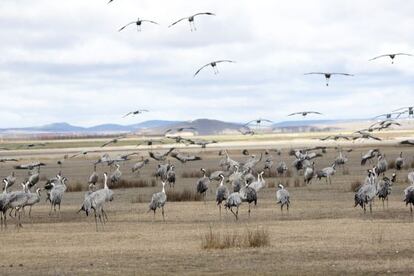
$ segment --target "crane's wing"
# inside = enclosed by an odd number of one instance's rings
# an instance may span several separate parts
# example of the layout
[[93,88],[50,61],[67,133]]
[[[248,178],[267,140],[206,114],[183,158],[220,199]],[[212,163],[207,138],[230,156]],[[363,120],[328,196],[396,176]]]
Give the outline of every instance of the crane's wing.
[[369,138],[379,141],[381,141],[381,138],[370,135],[368,135]]
[[141,20],[141,22],[146,22],[159,25],[160,24],[156,22],[151,20]]
[[273,123],[273,121],[266,119],[259,119],[262,121],[266,122]]
[[114,142],[112,139],[111,141],[109,141],[103,144],[101,147],[104,147]]
[[325,73],[323,72],[311,72],[303,74],[306,75],[311,75],[316,74],[325,75]]
[[315,111],[308,111],[305,113],[312,114],[310,113],[314,114],[317,114],[322,115],[322,113]]
[[106,4],[108,4],[114,1],[115,0],[108,0],[110,1]]
[[171,127],[170,129],[168,129],[163,133],[166,134],[172,131]]
[[297,114],[302,114],[302,112],[295,112],[290,114],[287,116],[299,115]]
[[337,72],[333,72],[335,73],[329,73],[332,75],[338,75],[351,76],[355,76],[353,74],[345,73]]
[[396,53],[395,56],[399,55],[412,56],[414,56],[412,54],[404,53]]
[[218,60],[214,62],[216,63],[220,63],[224,62],[235,63],[235,61],[231,60]]
[[134,112],[129,112],[122,117],[123,118],[124,118],[132,114]]
[[245,127],[252,123],[252,122],[256,122],[258,120],[252,120],[243,125],[243,127]]
[[182,18],[174,22],[170,25],[167,27],[169,28],[184,20],[188,19],[188,17],[183,17],[185,18]]
[[138,21],[133,21],[125,25],[118,30],[119,32],[123,30],[128,26],[132,24],[134,24]]
[[376,116],[372,119],[375,119],[385,116],[389,115],[387,114],[382,114],[377,116]]
[[141,112],[149,112],[149,110],[145,109],[142,109],[137,111]]
[[206,67],[211,65],[211,63],[209,63],[205,65],[198,69],[195,73],[193,77],[195,77],[200,71]]
[[389,54],[382,54],[384,55],[380,55],[373,58],[369,59],[369,61],[375,60],[383,57],[388,57],[391,55]]
[[401,107],[403,108],[398,108],[398,109],[391,111],[394,112],[395,112],[406,109],[409,109],[411,107]]
[[209,12],[200,12],[202,13],[197,13],[193,15],[193,17],[201,15],[210,15],[215,16],[216,14]]

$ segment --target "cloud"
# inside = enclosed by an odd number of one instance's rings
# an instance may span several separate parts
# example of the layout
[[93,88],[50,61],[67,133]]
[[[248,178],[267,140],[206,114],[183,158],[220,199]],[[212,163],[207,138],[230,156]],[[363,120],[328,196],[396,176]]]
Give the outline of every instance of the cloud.
[[[222,1],[217,0],[207,1],[116,0],[109,5],[103,0],[45,1],[5,0],[0,11],[0,52],[0,114],[3,118],[0,127],[28,126],[63,121],[85,126],[100,123],[132,123],[138,120],[154,119],[189,120],[204,117],[240,122],[262,117],[278,121],[287,119],[286,114],[304,109],[313,109],[324,113],[326,118],[354,118],[369,117],[414,102],[413,84],[414,58],[400,57],[393,66],[388,58],[369,62],[370,57],[389,52],[413,52],[414,39],[410,32],[414,22],[412,15],[414,4],[406,1],[392,1],[380,0],[358,1],[296,0],[285,2],[267,0],[259,1],[236,0]],[[175,20],[203,10],[214,12],[218,16],[201,16],[196,18],[197,32],[190,32],[188,22],[184,21],[171,28],[166,27]],[[356,74],[351,78],[334,76],[327,88],[323,76],[303,76],[308,71],[342,71]],[[192,74],[201,66],[215,59],[233,59],[236,64],[219,64],[220,73],[215,75],[210,67],[205,68],[195,79]],[[137,32],[134,26],[118,33],[118,28],[138,17],[154,20],[162,25],[142,25],[142,32]],[[124,112],[137,108],[149,108],[151,112],[142,117],[122,119]]]

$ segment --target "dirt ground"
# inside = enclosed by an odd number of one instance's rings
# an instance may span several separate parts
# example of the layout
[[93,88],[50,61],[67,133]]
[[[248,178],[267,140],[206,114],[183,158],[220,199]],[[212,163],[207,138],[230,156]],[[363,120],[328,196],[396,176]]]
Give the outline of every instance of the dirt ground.
[[[331,186],[315,179],[311,185],[303,186],[303,178],[290,167],[292,177],[266,178],[268,186],[259,192],[258,205],[252,209],[251,218],[247,214],[247,203],[241,206],[239,222],[230,212],[224,212],[221,219],[214,201],[217,182],[212,182],[207,197],[207,202],[166,202],[166,222],[162,221],[161,214],[157,213],[155,221],[147,209],[152,194],[161,190],[161,184],[158,180],[155,187],[150,187],[114,190],[115,200],[106,206],[109,220],[100,231],[96,233],[94,218],[76,213],[83,200],[84,192],[67,192],[64,197],[60,216],[55,215],[49,216],[49,208],[43,192],[41,202],[32,209],[32,222],[26,215],[23,220],[23,228],[18,231],[9,217],[9,229],[0,233],[0,275],[91,275],[176,274],[180,275],[263,274],[382,274],[389,273],[410,274],[414,272],[412,261],[414,253],[413,218],[403,202],[403,190],[408,184],[406,180],[409,168],[397,172],[398,180],[393,188],[388,207],[383,208],[382,203],[376,199],[372,214],[365,213],[359,208],[354,208],[354,194],[351,190],[351,184],[357,180],[363,181],[368,166],[360,167],[360,156],[372,146],[365,144],[359,144],[348,154],[349,162],[344,172],[338,169]],[[82,157],[66,160],[61,169],[56,163],[62,153],[46,154],[39,150],[27,157],[26,152],[9,154],[22,158],[19,163],[41,160],[49,164],[40,171],[42,176],[39,186],[43,186],[46,177],[52,177],[60,170],[69,180],[68,186],[81,182],[86,190],[88,178],[93,168],[92,163],[96,156]],[[202,250],[202,237],[211,228],[218,233],[242,232],[248,229],[264,228],[270,234],[270,245],[262,248],[238,248],[218,250]],[[197,172],[201,168],[218,169],[219,157],[216,150],[198,150],[204,160],[183,165],[172,159],[176,166],[177,178],[176,190],[195,189],[196,178],[182,178],[182,172]],[[275,201],[276,184],[287,181],[292,203],[289,213],[282,214]],[[141,172],[139,176],[133,175],[130,168],[139,158],[121,164],[122,177],[128,179],[151,179],[157,162],[153,160]],[[410,168],[414,153],[414,148],[387,145],[380,147],[389,162],[393,160],[403,151]],[[316,168],[320,169],[329,165],[337,155],[336,149],[328,149],[327,153],[316,161]],[[286,146],[279,157],[273,153],[275,163],[283,159],[289,166],[294,159],[287,154],[290,147]],[[0,176],[5,177],[10,173],[14,163],[0,164]],[[233,158],[240,161],[246,159],[238,148],[229,152]],[[27,171],[16,171],[20,183],[27,175]],[[100,177],[104,171],[109,171],[108,166],[98,166]],[[249,151],[257,155],[264,151],[258,147]],[[300,187],[294,187],[295,179],[300,180]],[[11,190],[20,189],[19,182]],[[112,152],[110,156],[116,156],[118,152]],[[393,170],[389,170],[386,174],[390,176]]]

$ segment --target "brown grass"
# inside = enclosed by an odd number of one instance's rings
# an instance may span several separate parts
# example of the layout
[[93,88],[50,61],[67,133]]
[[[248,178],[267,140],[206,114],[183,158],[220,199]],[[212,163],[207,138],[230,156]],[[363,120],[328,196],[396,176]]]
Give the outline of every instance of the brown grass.
[[263,176],[268,178],[272,178],[277,177],[279,176],[276,170],[265,170],[264,174]]
[[392,161],[388,161],[388,169],[395,169],[396,167],[395,160],[390,160]]
[[170,202],[175,202],[194,201],[200,201],[202,200],[202,196],[194,191],[193,191],[189,189],[185,189],[181,191],[176,191],[172,189],[170,189],[166,191],[167,199]]
[[[182,178],[199,178],[203,176],[203,174],[201,170],[194,170],[190,171],[184,171],[181,175]],[[211,174],[211,173],[215,171],[216,170],[210,169],[206,169],[206,174],[207,176]]]
[[355,192],[360,188],[362,184],[361,181],[357,180],[356,180],[352,182],[350,186],[350,190],[351,192]]
[[112,185],[111,184],[111,189],[130,188],[136,188],[151,187],[155,187],[156,185],[156,180],[154,179],[149,180],[137,179],[121,179],[120,181]]
[[348,168],[343,168],[342,173],[344,175],[349,175],[350,173]]
[[138,203],[142,203],[149,202],[148,198],[145,198],[142,194],[138,194],[140,195],[135,196],[131,199],[131,203],[133,204]]
[[297,177],[294,179],[294,187],[301,187],[301,179]]
[[202,249],[217,249],[240,248],[255,248],[269,246],[270,244],[270,236],[268,231],[264,229],[258,228],[254,230],[247,229],[241,234],[235,231],[231,232],[222,233],[218,232],[213,232],[211,225],[209,231],[202,236]]
[[75,192],[86,191],[87,189],[87,185],[80,182],[76,182],[76,183],[67,186],[67,190],[65,191],[70,192]]

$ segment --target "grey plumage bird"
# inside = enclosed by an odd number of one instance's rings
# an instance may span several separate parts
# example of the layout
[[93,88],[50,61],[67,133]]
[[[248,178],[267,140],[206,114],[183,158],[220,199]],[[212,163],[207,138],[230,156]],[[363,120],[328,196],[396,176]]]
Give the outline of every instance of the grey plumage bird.
[[316,164],[313,162],[312,161],[311,165],[306,167],[304,171],[304,180],[305,184],[311,184],[313,178],[315,174],[314,165]]
[[315,111],[301,111],[299,112],[295,112],[288,115],[288,116],[301,115],[304,117],[310,114],[323,115],[322,113]]
[[375,168],[376,171],[375,172],[378,176],[385,173],[387,171],[388,167],[388,163],[385,157],[385,155],[379,155],[377,164]]
[[379,182],[379,188],[377,194],[379,198],[380,199],[381,199],[383,204],[383,208],[385,208],[384,200],[385,201],[387,202],[387,209],[388,207],[388,197],[391,193],[392,187],[396,180],[396,175],[394,172],[390,180],[388,177],[382,177],[384,178],[380,181]]
[[396,158],[395,163],[395,167],[397,170],[401,170],[404,167],[405,161],[403,157],[403,152],[400,152],[400,155]]
[[16,220],[16,224],[17,228],[18,228],[22,227],[21,220],[21,212],[23,208],[29,199],[29,194],[24,191],[17,191],[6,194],[6,205],[2,207],[6,212],[8,208],[9,209],[11,210],[10,213],[14,210],[19,214],[16,214],[17,219]]
[[280,161],[277,166],[276,169],[277,172],[279,176],[285,175],[288,170],[288,168],[285,162],[284,161]]
[[324,72],[311,72],[309,73],[305,73],[305,75],[312,75],[316,74],[319,75],[323,75],[325,77],[326,81],[326,86],[329,86],[329,81],[333,75],[351,76],[355,76],[353,74],[345,73],[340,73]]
[[184,20],[187,20],[189,22],[190,26],[190,30],[192,31],[196,31],[195,22],[194,24],[195,17],[202,15],[206,15],[215,16],[215,14],[210,12],[200,12],[202,13],[197,13],[187,17],[184,17],[174,22],[170,25],[167,27],[169,28]]
[[277,204],[280,204],[281,210],[283,213],[283,206],[287,205],[286,206],[287,211],[289,211],[290,201],[290,197],[289,192],[284,188],[285,187],[281,184],[278,185],[279,189],[276,192],[276,200]]
[[160,161],[164,161],[169,154],[174,150],[174,148],[170,148],[167,152],[160,154],[162,153],[153,152],[149,152],[149,156],[155,160]]
[[55,214],[56,212],[56,206],[60,207],[59,208],[59,217],[60,215],[60,211],[62,199],[67,187],[65,183],[67,178],[60,176],[58,173],[57,177],[57,181],[51,183],[52,187],[49,194],[50,200],[51,205],[49,215],[53,214],[52,213],[52,208],[54,212]]
[[10,187],[14,185],[16,180],[15,172],[13,172],[4,179],[6,179],[8,183],[8,187]]
[[104,186],[103,188],[93,192],[90,190],[85,196],[83,204],[78,212],[85,211],[87,216],[94,210],[96,229],[98,232],[98,218],[103,228],[103,226],[105,219],[108,220],[107,214],[104,210],[104,204],[107,202],[113,201],[114,197],[113,190],[109,189],[108,182],[108,176],[106,172],[104,174]]
[[153,211],[154,215],[153,219],[155,219],[156,208],[157,209],[161,208],[162,211],[163,221],[165,221],[164,211],[164,207],[167,200],[167,197],[165,191],[165,182],[162,182],[162,191],[154,194],[152,196],[151,201],[149,205],[149,209],[148,212],[151,211]]
[[229,195],[229,191],[227,187],[224,184],[224,178],[225,178],[223,174],[220,174],[221,181],[219,186],[216,191],[216,202],[219,208],[220,218],[221,216],[221,206],[223,201],[226,201]]
[[366,164],[367,161],[371,161],[372,157],[373,159],[374,157],[379,155],[380,153],[379,149],[372,149],[370,150],[365,154],[361,157],[361,164],[362,166]]
[[326,183],[332,184],[332,182],[331,177],[335,174],[336,170],[336,163],[333,163],[331,166],[324,168],[321,170],[316,172],[316,175],[319,180],[320,180],[323,178],[327,179],[326,180]]
[[149,163],[149,159],[144,159],[142,156],[142,160],[134,164],[131,170],[133,171],[131,172],[138,172],[139,174],[139,170],[141,170],[145,165]]
[[26,194],[27,192],[29,197],[26,203],[24,204],[23,208],[28,206],[29,208],[29,218],[31,218],[31,214],[32,208],[35,204],[39,203],[41,198],[41,193],[40,195],[41,188],[37,188],[35,193],[31,192],[30,191],[27,184],[26,185]]
[[391,60],[392,64],[394,64],[394,59],[398,56],[413,56],[412,54],[402,53],[395,53],[391,54],[385,54],[377,56],[373,58],[369,59],[369,61],[371,61],[381,58],[385,57],[389,57]]
[[119,164],[115,164],[116,168],[116,170],[111,174],[110,178],[111,184],[116,184],[121,180],[122,172],[120,170],[120,166]]
[[170,188],[174,188],[175,186],[176,178],[176,174],[174,165],[171,165],[168,170],[167,173],[166,177],[167,183],[168,183]]
[[96,164],[94,164],[94,169],[88,180],[88,184],[91,184],[96,185],[97,181],[98,183],[99,177],[99,176],[96,171]]
[[219,72],[217,68],[217,64],[226,62],[227,63],[235,63],[235,61],[229,60],[217,60],[208,63],[204,65],[196,71],[193,77],[196,77],[199,73],[200,71],[209,66],[211,66],[213,68],[214,72],[214,74],[218,74]]
[[242,188],[241,189],[239,193],[240,193],[240,197],[242,201],[243,202],[247,202],[248,204],[248,214],[250,218],[251,208],[251,203],[254,203],[255,207],[257,204],[257,194],[256,190],[250,187],[248,183],[245,183],[245,186]]
[[122,27],[118,30],[119,32],[123,30],[127,27],[133,24],[135,24],[137,27],[137,31],[140,32],[141,32],[141,24],[145,22],[154,24],[159,25],[157,22],[151,20],[141,19],[139,18],[135,21],[133,21],[128,23]]
[[366,206],[369,205],[370,211],[371,214],[372,212],[372,203],[378,191],[378,185],[377,176],[375,172],[375,168],[374,170],[368,170],[368,175],[364,183],[356,192],[354,197],[355,203],[354,207],[360,205],[362,209],[366,212]]
[[400,142],[400,144],[405,145],[414,145],[414,139],[406,139],[408,140],[404,140]]
[[266,183],[263,177],[264,171],[263,171],[259,173],[258,172],[256,181],[249,183],[249,187],[255,190],[257,194],[260,190],[266,186]]
[[169,163],[167,164],[158,164],[157,168],[156,169],[155,175],[157,178],[160,177],[162,181],[166,181],[167,177],[167,174],[169,170],[171,165]]
[[199,156],[187,154],[179,153],[181,152],[173,152],[169,155],[174,158],[178,160],[182,163],[184,163],[192,161],[198,161],[203,159]]
[[[239,207],[242,203],[242,200],[239,192],[234,192],[230,194],[226,201],[224,205],[226,209],[230,209],[230,210],[233,214],[235,217],[237,221],[238,219],[238,215]],[[236,208],[236,212],[233,211],[233,208]]]
[[203,168],[201,168],[202,173],[203,171],[203,176],[197,180],[197,186],[196,184],[197,189],[197,193],[201,194],[203,197],[205,203],[206,197],[206,193],[209,188],[210,181],[208,177],[206,175],[206,170]]

